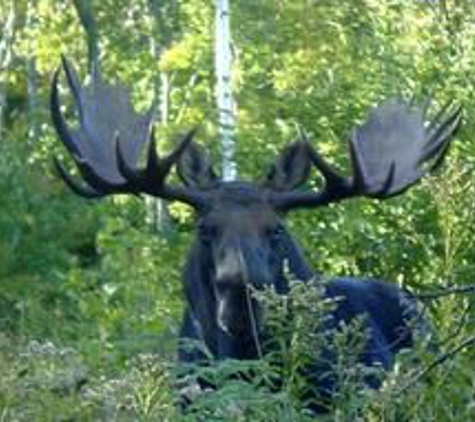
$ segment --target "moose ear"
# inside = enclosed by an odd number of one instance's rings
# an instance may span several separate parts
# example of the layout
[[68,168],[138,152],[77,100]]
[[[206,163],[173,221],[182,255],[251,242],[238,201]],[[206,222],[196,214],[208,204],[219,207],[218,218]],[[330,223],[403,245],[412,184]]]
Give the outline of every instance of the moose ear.
[[183,152],[178,162],[177,169],[177,173],[184,184],[190,187],[201,189],[208,189],[213,187],[217,184],[218,178],[213,170],[208,157],[201,147],[193,142],[191,142]]
[[267,176],[266,185],[278,191],[291,190],[296,188],[305,182],[309,176],[311,168],[311,163],[308,151],[309,151],[307,141],[296,141],[286,147],[281,153],[277,159],[276,163],[272,167]]

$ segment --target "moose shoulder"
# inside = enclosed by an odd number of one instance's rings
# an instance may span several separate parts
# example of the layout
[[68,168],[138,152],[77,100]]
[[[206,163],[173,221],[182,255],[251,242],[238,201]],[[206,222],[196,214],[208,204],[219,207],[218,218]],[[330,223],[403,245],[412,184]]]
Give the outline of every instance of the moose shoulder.
[[[293,209],[317,207],[357,196],[384,199],[401,193],[439,165],[461,120],[460,109],[447,105],[428,123],[424,111],[400,101],[390,101],[373,110],[364,124],[354,130],[349,142],[352,176],[344,177],[325,161],[306,138],[292,143],[281,154],[263,183],[221,181],[217,176],[207,156],[193,140],[193,132],[188,133],[168,156],[161,158],[157,155],[151,123],[151,114],[136,114],[126,93],[120,88],[107,85],[96,71],[89,87],[81,86],[73,68],[64,60],[63,66],[77,105],[80,126],[74,130],[69,128],[60,111],[58,88],[59,69],[54,75],[51,98],[52,118],[60,139],[71,154],[85,184],[72,177],[57,159],[58,172],[74,192],[90,199],[118,193],[143,194],[183,202],[193,207],[196,213],[196,239],[187,259],[184,281],[187,304],[181,336],[202,341],[216,358],[250,359],[259,357],[259,337],[262,331],[260,303],[249,293],[251,288],[273,287],[279,294],[286,294],[289,287],[284,268],[288,267],[295,278],[305,281],[313,277],[313,273],[297,244],[286,229],[282,219]],[[398,351],[412,344],[412,333],[408,320],[415,312],[414,301],[395,285],[378,281],[353,279],[335,279],[326,284],[326,296],[342,298],[332,315],[333,326],[363,315],[369,334],[361,360],[368,365],[379,364],[389,370]],[[324,187],[318,191],[300,190],[301,186],[307,181],[314,167],[324,177]],[[318,388],[328,391],[336,388],[314,373],[312,377]],[[195,352],[179,350],[179,360],[192,361],[201,357]],[[182,183],[174,186],[166,178],[175,167]],[[139,165],[140,154],[146,149],[146,162],[143,167]],[[377,383],[367,380],[370,385],[377,387]]]

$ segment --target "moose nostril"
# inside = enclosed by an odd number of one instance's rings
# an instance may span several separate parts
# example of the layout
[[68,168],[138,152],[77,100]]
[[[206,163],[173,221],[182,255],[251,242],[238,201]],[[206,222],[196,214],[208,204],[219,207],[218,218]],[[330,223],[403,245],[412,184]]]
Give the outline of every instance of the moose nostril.
[[239,258],[238,252],[234,251],[225,250],[218,253],[218,257],[216,267],[216,280],[241,279],[242,275],[245,271],[245,268],[243,268],[243,263]]
[[215,257],[215,280],[220,285],[238,286],[245,285],[251,285],[257,288],[264,287],[272,282],[273,265],[269,251],[264,248],[257,247],[244,244],[245,248],[229,247],[224,247],[217,251]]

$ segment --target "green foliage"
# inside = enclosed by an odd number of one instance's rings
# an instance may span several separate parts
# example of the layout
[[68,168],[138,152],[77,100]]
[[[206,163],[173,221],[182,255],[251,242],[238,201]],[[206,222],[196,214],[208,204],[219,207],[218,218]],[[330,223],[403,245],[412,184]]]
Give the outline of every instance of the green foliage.
[[143,421],[165,421],[176,420],[176,412],[172,400],[170,372],[166,364],[158,360],[156,355],[141,354],[129,359],[118,374],[108,374],[101,372],[92,372],[76,349],[60,347],[50,342],[43,343],[32,341],[25,345],[14,344],[9,338],[2,336],[0,340],[0,370],[2,377],[0,384],[0,420],[31,421],[39,417],[43,420],[64,420]]
[[[350,421],[450,420],[459,421],[470,420],[474,417],[473,378],[466,370],[474,356],[466,353],[453,355],[446,365],[433,365],[434,360],[444,355],[445,350],[431,351],[428,337],[419,338],[413,351],[404,351],[398,356],[395,372],[386,375],[379,367],[367,368],[357,362],[367,336],[359,320],[338,327],[337,331],[322,330],[329,311],[336,305],[338,300],[322,300],[322,280],[309,285],[294,282],[288,296],[281,296],[271,289],[255,293],[263,305],[267,328],[272,335],[272,351],[257,361],[211,361],[205,366],[191,365],[181,367],[178,382],[173,362],[156,354],[137,354],[119,365],[104,369],[88,364],[89,353],[47,342],[32,341],[19,343],[2,334],[0,338],[0,414],[4,420],[28,421],[39,415],[46,419],[74,419],[116,421],[200,421],[204,418],[208,421],[311,421],[315,417],[306,407],[313,394],[312,385],[305,372],[310,362],[318,362],[325,358],[322,350],[331,350],[335,354],[330,365],[338,380],[339,388],[332,403],[315,401],[331,407],[331,413],[320,415],[321,420],[344,422]],[[366,376],[380,377],[385,381],[380,391],[368,389],[363,382]],[[192,401],[185,414],[178,411],[178,386]],[[215,387],[201,390],[196,385],[198,377]],[[454,385],[457,385],[457,396],[447,403]],[[419,375],[432,366],[424,379]]]

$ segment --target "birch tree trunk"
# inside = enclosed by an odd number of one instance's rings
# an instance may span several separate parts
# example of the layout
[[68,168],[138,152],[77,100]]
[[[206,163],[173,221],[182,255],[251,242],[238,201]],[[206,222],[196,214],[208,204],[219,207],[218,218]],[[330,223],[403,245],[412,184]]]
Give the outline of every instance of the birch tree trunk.
[[35,28],[37,24],[36,16],[37,0],[29,0],[28,3],[26,26],[28,28],[33,32],[33,36],[30,36],[28,42],[28,57],[26,58],[27,76],[28,106],[28,140],[30,145],[34,145],[40,136],[40,123],[38,113],[40,106],[40,102],[38,90],[38,79],[39,79],[37,67],[36,47]]
[[223,158],[222,165],[222,170],[223,180],[230,181],[237,179],[237,168],[235,160],[235,146],[234,131],[235,133],[234,101],[232,87],[232,68],[233,60],[231,46],[230,11],[229,4],[229,0],[217,0],[216,9],[216,46],[215,51],[216,87],[216,95],[217,99],[219,132],[221,141]]
[[[158,232],[163,233],[171,232],[172,228],[172,224],[167,201],[159,199],[152,198],[155,211],[155,227]],[[170,79],[167,72],[161,71],[160,76],[160,105],[159,109],[160,115],[160,120],[161,124],[166,125],[169,121],[170,91]]]

